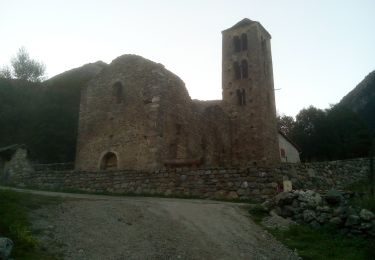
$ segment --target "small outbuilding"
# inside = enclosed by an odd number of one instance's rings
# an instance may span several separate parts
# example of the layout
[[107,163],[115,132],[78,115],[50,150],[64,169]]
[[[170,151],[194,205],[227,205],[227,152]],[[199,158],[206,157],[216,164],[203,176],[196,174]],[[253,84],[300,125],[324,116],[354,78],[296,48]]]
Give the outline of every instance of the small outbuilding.
[[300,161],[300,150],[299,148],[293,141],[280,131],[279,130],[278,134],[280,157],[281,162],[288,163],[299,163]]

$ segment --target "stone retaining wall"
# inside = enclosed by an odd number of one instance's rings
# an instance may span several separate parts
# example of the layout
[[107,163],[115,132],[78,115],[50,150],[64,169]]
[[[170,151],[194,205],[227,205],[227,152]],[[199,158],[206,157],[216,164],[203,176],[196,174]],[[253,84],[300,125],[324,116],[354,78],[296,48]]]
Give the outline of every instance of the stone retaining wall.
[[153,172],[135,171],[82,172],[70,171],[47,171],[21,172],[12,175],[12,178],[7,181],[8,185],[20,186],[54,190],[70,190],[100,193],[124,193],[175,196],[187,196],[203,198],[230,199],[264,199],[272,196],[276,193],[277,185],[281,183],[283,179],[290,179],[295,188],[321,190],[332,188],[342,188],[351,183],[367,177],[369,166],[369,159],[356,159],[352,160],[301,164],[283,164],[276,167],[255,167],[244,169],[167,169]]

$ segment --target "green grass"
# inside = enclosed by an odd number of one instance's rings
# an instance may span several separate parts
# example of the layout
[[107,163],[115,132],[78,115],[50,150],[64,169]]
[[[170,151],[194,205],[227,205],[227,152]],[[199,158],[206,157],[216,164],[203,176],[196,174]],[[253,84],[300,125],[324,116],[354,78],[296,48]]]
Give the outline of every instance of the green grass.
[[252,204],[249,210],[249,214],[250,213],[252,219],[258,224],[260,224],[263,218],[267,216],[268,216],[268,212],[262,206],[258,204],[254,204],[253,206]]
[[317,229],[304,225],[293,225],[287,231],[275,230],[269,230],[273,235],[291,249],[297,249],[298,255],[304,259],[354,259],[375,259],[375,240],[366,239],[359,237],[349,237],[338,234],[335,230],[331,230],[326,228]]
[[363,197],[356,197],[350,200],[350,204],[358,207],[367,209],[373,212],[375,212],[375,198],[371,197],[369,183],[367,180],[363,180],[354,183],[346,187],[347,190],[350,190],[356,192],[363,193]]
[[[306,225],[292,225],[288,230],[284,230],[265,228],[275,237],[281,242],[292,250],[297,249],[298,255],[304,259],[336,259],[338,260],[375,259],[375,240],[361,237],[350,237],[339,234],[338,231],[332,228],[325,228],[315,229]],[[263,218],[268,215],[267,211],[259,205],[253,205],[249,210],[251,217],[256,223],[260,224]]]
[[14,242],[14,244],[11,257],[15,259],[57,259],[41,249],[38,242],[33,235],[31,231],[31,225],[28,219],[28,212],[39,208],[44,205],[58,204],[62,200],[58,198],[33,195],[25,193],[19,193],[12,191],[0,190],[0,234],[9,238]]

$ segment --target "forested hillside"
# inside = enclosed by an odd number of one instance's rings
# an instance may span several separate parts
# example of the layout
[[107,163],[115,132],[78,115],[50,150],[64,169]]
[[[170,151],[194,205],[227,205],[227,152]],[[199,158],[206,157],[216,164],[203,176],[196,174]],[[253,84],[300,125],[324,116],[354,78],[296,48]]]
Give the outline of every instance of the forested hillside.
[[373,71],[337,104],[327,109],[320,109],[312,106],[303,109],[297,114],[296,119],[285,115],[278,118],[280,130],[290,138],[295,141],[301,150],[301,160],[308,161],[337,160],[368,156],[370,152],[371,141],[375,136],[375,71]]
[[374,132],[375,130],[375,71],[373,71],[365,77],[358,85],[341,100],[339,104],[345,106],[351,110],[359,115],[367,124]]
[[80,89],[100,71],[106,64],[102,62],[96,62],[63,73],[41,83],[34,83],[27,81],[8,79],[0,79],[0,147],[16,143],[26,144],[30,151],[33,159],[41,163],[68,162],[74,161],[77,130],[80,94]]

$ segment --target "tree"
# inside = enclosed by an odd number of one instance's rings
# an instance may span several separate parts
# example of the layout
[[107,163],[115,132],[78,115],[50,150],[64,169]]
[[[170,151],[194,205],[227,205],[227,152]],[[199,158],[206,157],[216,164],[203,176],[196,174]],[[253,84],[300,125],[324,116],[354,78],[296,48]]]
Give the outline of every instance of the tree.
[[9,79],[13,78],[12,77],[12,73],[11,69],[7,66],[3,66],[0,70],[0,78]]
[[15,78],[13,79],[18,79],[23,81],[38,82],[42,81],[45,73],[45,65],[42,63],[30,58],[28,53],[24,47],[21,47],[15,57],[11,58],[11,67],[5,66],[0,70],[0,78],[10,79]]
[[303,160],[317,160],[322,159],[322,152],[324,152],[324,148],[323,148],[325,141],[321,142],[326,138],[327,131],[326,130],[326,113],[322,110],[311,106],[301,110],[296,117],[295,125],[291,134],[291,138],[298,144],[302,151],[301,155]]
[[302,160],[312,161],[310,160],[339,160],[367,156],[370,145],[370,133],[364,122],[353,112],[343,106],[335,105],[329,109],[323,110],[311,106],[306,109],[302,109],[296,117],[296,121],[289,137],[298,144],[302,151]]
[[277,118],[278,130],[279,130],[285,135],[288,137],[291,137],[291,134],[295,125],[295,121],[293,117],[292,116],[282,115],[283,116],[278,115]]
[[359,117],[359,116],[349,109],[340,105],[336,105],[327,111],[327,122],[329,139],[326,140],[326,144],[329,145],[327,149],[330,153],[330,159],[344,159],[367,156],[371,143],[370,131],[366,125]]
[[27,81],[37,82],[41,81],[44,75],[45,71],[45,65],[42,63],[37,61],[30,58],[28,53],[24,47],[21,47],[18,51],[17,55],[13,58],[12,57],[11,63],[13,70],[13,74],[16,79]]

